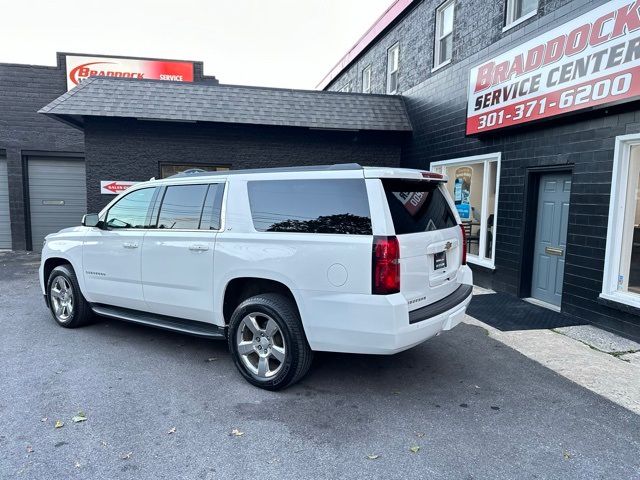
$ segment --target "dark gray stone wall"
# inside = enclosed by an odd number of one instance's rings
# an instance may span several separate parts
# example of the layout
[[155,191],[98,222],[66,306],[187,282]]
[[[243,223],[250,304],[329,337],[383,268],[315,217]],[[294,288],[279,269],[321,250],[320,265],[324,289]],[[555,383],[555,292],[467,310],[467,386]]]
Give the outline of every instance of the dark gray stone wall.
[[619,333],[640,338],[640,317],[626,309],[604,304],[598,299],[602,286],[615,136],[640,132],[640,110],[637,102],[590,112],[579,112],[563,118],[470,137],[465,136],[467,89],[470,68],[604,3],[603,1],[568,0],[541,1],[538,15],[503,34],[504,1],[458,1],[455,22],[453,63],[435,72],[431,72],[435,7],[442,2],[424,0],[387,33],[330,87],[338,88],[345,78],[353,78],[362,67],[372,61],[377,62],[374,92],[383,92],[386,49],[399,39],[404,48],[400,85],[414,129],[413,136],[403,147],[402,166],[427,169],[430,162],[482,154],[501,152],[502,157],[497,227],[495,271],[474,267],[476,284],[515,294],[523,294],[520,281],[530,273],[522,266],[524,257],[532,253],[525,250],[524,240],[526,179],[534,168],[565,166],[573,170],[562,306],[562,311]]
[[368,66],[372,66],[372,93],[386,93],[387,50],[398,42],[400,47],[399,91],[403,93],[432,77],[441,76],[441,72],[452,68],[456,63],[469,58],[477,64],[489,48],[499,48],[541,28],[538,24],[541,19],[549,15],[555,20],[559,8],[570,4],[570,11],[590,2],[583,0],[539,0],[538,15],[504,32],[506,0],[457,0],[455,9],[452,63],[433,72],[433,62],[436,10],[445,0],[419,0],[394,24],[329,85],[326,89],[337,91],[350,81],[354,92],[362,92],[362,70]]
[[217,164],[234,169],[350,163],[354,162],[364,165],[399,166],[403,137],[397,134],[363,133],[311,130],[304,128],[291,128],[155,122],[146,121],[95,118],[87,120],[85,132],[86,144],[88,207],[90,211],[98,211],[114,197],[100,194],[100,180],[122,180],[141,181],[160,176],[160,163],[198,163]]

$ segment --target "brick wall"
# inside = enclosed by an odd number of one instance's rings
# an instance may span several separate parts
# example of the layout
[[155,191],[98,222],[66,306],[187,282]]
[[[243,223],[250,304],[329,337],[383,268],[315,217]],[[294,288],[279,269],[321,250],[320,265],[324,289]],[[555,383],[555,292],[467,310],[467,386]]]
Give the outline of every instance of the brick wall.
[[495,271],[474,268],[476,283],[518,295],[521,278],[529,273],[522,267],[523,256],[532,254],[523,250],[525,187],[528,172],[535,167],[568,165],[573,170],[562,306],[563,312],[580,317],[604,327],[631,336],[640,337],[640,317],[602,304],[598,299],[602,284],[615,136],[640,132],[640,112],[637,102],[595,111],[578,113],[564,118],[473,137],[465,137],[467,89],[470,68],[600,5],[603,1],[568,0],[541,1],[538,16],[504,33],[504,1],[458,0],[456,7],[453,62],[435,73],[431,73],[435,10],[440,1],[425,0],[416,6],[331,85],[331,89],[338,89],[347,78],[355,79],[365,65],[374,62],[374,92],[383,92],[387,47],[400,40],[403,62],[401,66],[400,84],[414,129],[413,137],[403,146],[402,166],[426,168],[430,162],[489,153],[502,152],[502,158],[497,225]]
[[23,185],[22,154],[26,150],[34,150],[52,152],[82,152],[84,148],[83,133],[77,130],[35,112],[62,94],[66,91],[65,69],[61,67],[51,67],[3,64],[0,68],[0,148],[6,149],[8,173],[10,212],[13,248],[17,250],[26,248],[26,227]]
[[[57,67],[14,64],[0,64],[0,151],[6,150],[13,250],[22,250],[26,248],[26,223],[23,168],[22,158],[26,151],[37,151],[43,154],[68,152],[77,153],[84,153],[84,136],[82,132],[43,115],[37,114],[38,110],[67,91],[65,54],[57,54]],[[194,77],[196,81],[214,84],[218,83],[214,76],[204,76],[202,62],[194,62]]]
[[304,128],[259,127],[206,124],[193,124],[95,118],[88,119],[85,131],[87,172],[88,207],[89,211],[99,211],[113,197],[100,194],[99,180],[120,180],[143,181],[160,174],[160,163],[205,163],[229,166],[233,169],[347,163],[353,162],[370,165],[399,166],[402,136],[395,134],[379,134],[311,130]]

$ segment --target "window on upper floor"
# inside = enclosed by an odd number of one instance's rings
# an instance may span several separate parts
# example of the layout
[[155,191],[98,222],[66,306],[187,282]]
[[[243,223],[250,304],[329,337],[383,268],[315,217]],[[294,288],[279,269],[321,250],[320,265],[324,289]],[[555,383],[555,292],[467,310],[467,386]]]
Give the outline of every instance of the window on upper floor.
[[369,65],[363,69],[362,72],[362,93],[371,93],[371,65]]
[[506,13],[505,26],[504,31],[536,15],[538,7],[539,0],[506,0]]
[[450,63],[452,58],[455,0],[448,0],[439,7],[436,11],[436,29],[435,38],[434,61],[434,70]]
[[351,87],[351,83],[350,81],[348,82],[340,88],[339,92],[350,92],[352,91]]
[[387,71],[386,94],[394,94],[398,93],[399,84],[398,80],[399,68],[399,57],[400,51],[398,42],[388,49],[387,64]]

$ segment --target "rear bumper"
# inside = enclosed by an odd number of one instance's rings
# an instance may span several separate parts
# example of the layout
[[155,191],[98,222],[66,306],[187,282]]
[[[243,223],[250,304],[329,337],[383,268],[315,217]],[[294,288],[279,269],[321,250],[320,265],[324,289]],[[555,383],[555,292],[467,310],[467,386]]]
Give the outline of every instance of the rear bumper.
[[455,292],[444,299],[426,307],[410,312],[404,296],[400,294],[384,296],[362,295],[335,295],[319,296],[306,299],[302,314],[303,322],[308,341],[313,350],[352,353],[375,354],[394,354],[417,345],[445,330],[450,330],[464,319],[467,306],[472,299],[472,285],[461,284]]

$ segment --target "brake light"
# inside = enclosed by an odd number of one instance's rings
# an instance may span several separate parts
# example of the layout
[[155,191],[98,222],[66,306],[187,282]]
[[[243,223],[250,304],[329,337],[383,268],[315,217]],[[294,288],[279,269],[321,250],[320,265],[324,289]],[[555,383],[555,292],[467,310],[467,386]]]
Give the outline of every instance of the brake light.
[[422,177],[426,179],[440,180],[444,180],[444,176],[441,174],[432,172],[424,171],[422,173]]
[[400,249],[397,237],[374,236],[372,258],[372,294],[383,295],[398,293],[400,290],[400,265],[399,261],[400,255]]
[[467,244],[466,231],[464,225],[460,224],[460,228],[462,233],[462,244],[461,253],[462,251],[461,263],[462,265],[466,265],[467,261]]

